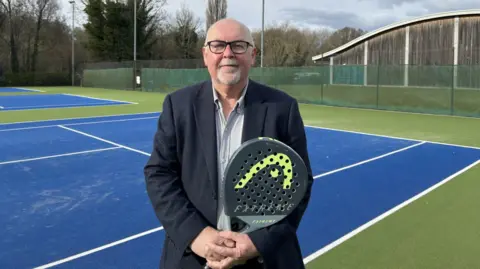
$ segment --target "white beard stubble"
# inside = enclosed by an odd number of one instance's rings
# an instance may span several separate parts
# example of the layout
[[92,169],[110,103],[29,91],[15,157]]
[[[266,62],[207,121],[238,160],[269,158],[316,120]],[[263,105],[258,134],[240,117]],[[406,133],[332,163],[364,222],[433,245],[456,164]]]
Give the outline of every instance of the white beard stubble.
[[[220,66],[217,71],[217,80],[221,83],[227,85],[232,85],[236,84],[240,81],[241,75],[241,71],[239,67],[233,67],[235,70],[228,71],[223,69]],[[231,64],[236,64],[236,62],[231,62]]]

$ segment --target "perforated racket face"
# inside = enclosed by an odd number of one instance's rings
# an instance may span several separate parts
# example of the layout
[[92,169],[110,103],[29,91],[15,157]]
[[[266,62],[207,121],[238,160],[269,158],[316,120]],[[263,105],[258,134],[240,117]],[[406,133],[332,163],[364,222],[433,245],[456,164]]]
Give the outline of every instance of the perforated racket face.
[[251,227],[249,229],[272,224],[279,221],[293,211],[302,199],[306,191],[308,171],[301,157],[289,147],[282,142],[268,138],[257,138],[244,143],[232,157],[225,175],[224,193],[226,214],[231,217],[235,217],[243,221]]

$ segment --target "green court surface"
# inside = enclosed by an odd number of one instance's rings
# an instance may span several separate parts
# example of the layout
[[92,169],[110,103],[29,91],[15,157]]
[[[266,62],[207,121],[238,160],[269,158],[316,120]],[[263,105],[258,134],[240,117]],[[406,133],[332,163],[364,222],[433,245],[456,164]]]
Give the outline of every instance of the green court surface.
[[[478,256],[480,252],[480,213],[480,164],[457,176],[452,180],[385,218],[325,253],[308,262],[307,268],[312,269],[387,269],[419,268],[423,269],[438,268],[480,268]],[[480,118],[385,111],[361,108],[349,108],[311,104],[301,104],[301,112],[306,125],[317,126],[373,134],[476,147],[480,147]],[[0,111],[0,123],[112,115],[161,111],[164,93],[69,87],[39,88],[45,92],[25,93],[4,93],[0,95],[25,95],[59,93],[67,93],[105,99],[128,101],[138,103],[124,105],[57,108],[22,111]],[[422,102],[433,106],[432,111],[439,109],[445,111],[449,111],[449,94],[447,89],[443,99],[428,100],[430,89],[424,89],[420,95],[426,97],[418,100],[419,93],[412,94],[413,89],[390,88],[382,87],[379,99],[364,96],[366,104],[388,102],[388,106],[395,106],[395,102],[399,98],[388,98],[391,91],[400,92],[404,98],[415,100],[408,103]],[[477,113],[480,109],[479,92],[455,90],[457,98],[454,104],[462,108],[466,115],[471,112]],[[296,88],[282,87],[288,92],[301,99],[302,91],[310,92],[304,95],[311,98],[312,92],[319,93],[318,88]],[[355,98],[354,90],[377,91],[376,88],[356,87],[340,88],[351,92],[343,94]],[[339,91],[329,93],[329,87],[324,87],[320,96],[324,101],[334,97]]]

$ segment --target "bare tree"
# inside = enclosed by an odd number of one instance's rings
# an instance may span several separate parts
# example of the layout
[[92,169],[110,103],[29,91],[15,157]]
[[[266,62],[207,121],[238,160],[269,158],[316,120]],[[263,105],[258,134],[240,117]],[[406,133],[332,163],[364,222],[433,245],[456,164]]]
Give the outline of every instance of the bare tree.
[[226,18],[227,14],[227,0],[206,0],[208,1],[207,5],[206,16],[206,29],[210,29],[208,28],[217,21],[221,19]]
[[4,12],[6,21],[8,25],[9,30],[8,40],[10,52],[10,64],[12,71],[16,73],[19,72],[19,64],[17,48],[16,43],[16,34],[18,29],[16,21],[18,13],[22,6],[18,1],[12,0],[0,0],[0,4]]
[[195,50],[198,43],[198,35],[197,31],[200,25],[200,20],[194,14],[192,10],[188,9],[186,5],[182,3],[182,7],[176,14],[174,27],[175,35],[175,43],[177,47],[181,53],[181,58],[194,58],[199,52]]
[[3,29],[3,25],[5,21],[7,16],[7,12],[5,7],[1,2],[0,0],[0,29],[4,30]]
[[34,40],[33,43],[33,50],[31,53],[31,62],[29,58],[28,62],[30,63],[28,68],[33,72],[37,71],[36,70],[38,54],[39,51],[40,33],[43,25],[47,22],[49,22],[59,9],[58,5],[57,0],[26,0],[26,5],[27,3],[29,13],[35,18]]
[[[330,31],[326,29],[311,30],[307,29],[303,29],[293,26],[287,22],[279,25],[270,25],[265,28],[264,39],[265,44],[264,57],[264,66],[302,66],[310,62],[313,55],[316,55],[320,47],[330,35]],[[254,31],[253,33],[254,39],[258,42],[260,39],[260,31]]]

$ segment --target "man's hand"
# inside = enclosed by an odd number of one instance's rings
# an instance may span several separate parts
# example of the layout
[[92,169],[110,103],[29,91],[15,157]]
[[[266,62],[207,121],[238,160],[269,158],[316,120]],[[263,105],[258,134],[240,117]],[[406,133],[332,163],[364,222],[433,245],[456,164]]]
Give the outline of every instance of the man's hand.
[[217,244],[207,243],[207,250],[206,255],[209,256],[222,257],[226,257],[220,260],[214,259],[207,259],[207,264],[210,268],[215,269],[227,269],[231,268],[236,265],[243,264],[248,260],[257,257],[259,254],[255,246],[247,234],[242,234],[229,231],[223,231],[219,232],[219,236],[227,240],[235,242],[233,246],[222,246]]
[[235,246],[235,242],[231,240],[224,238],[220,236],[218,231],[211,227],[206,227],[192,242],[191,247],[192,251],[196,254],[206,259],[214,261],[220,261],[226,257],[218,254],[219,253],[207,251],[208,250],[208,246],[231,247],[233,248]]

